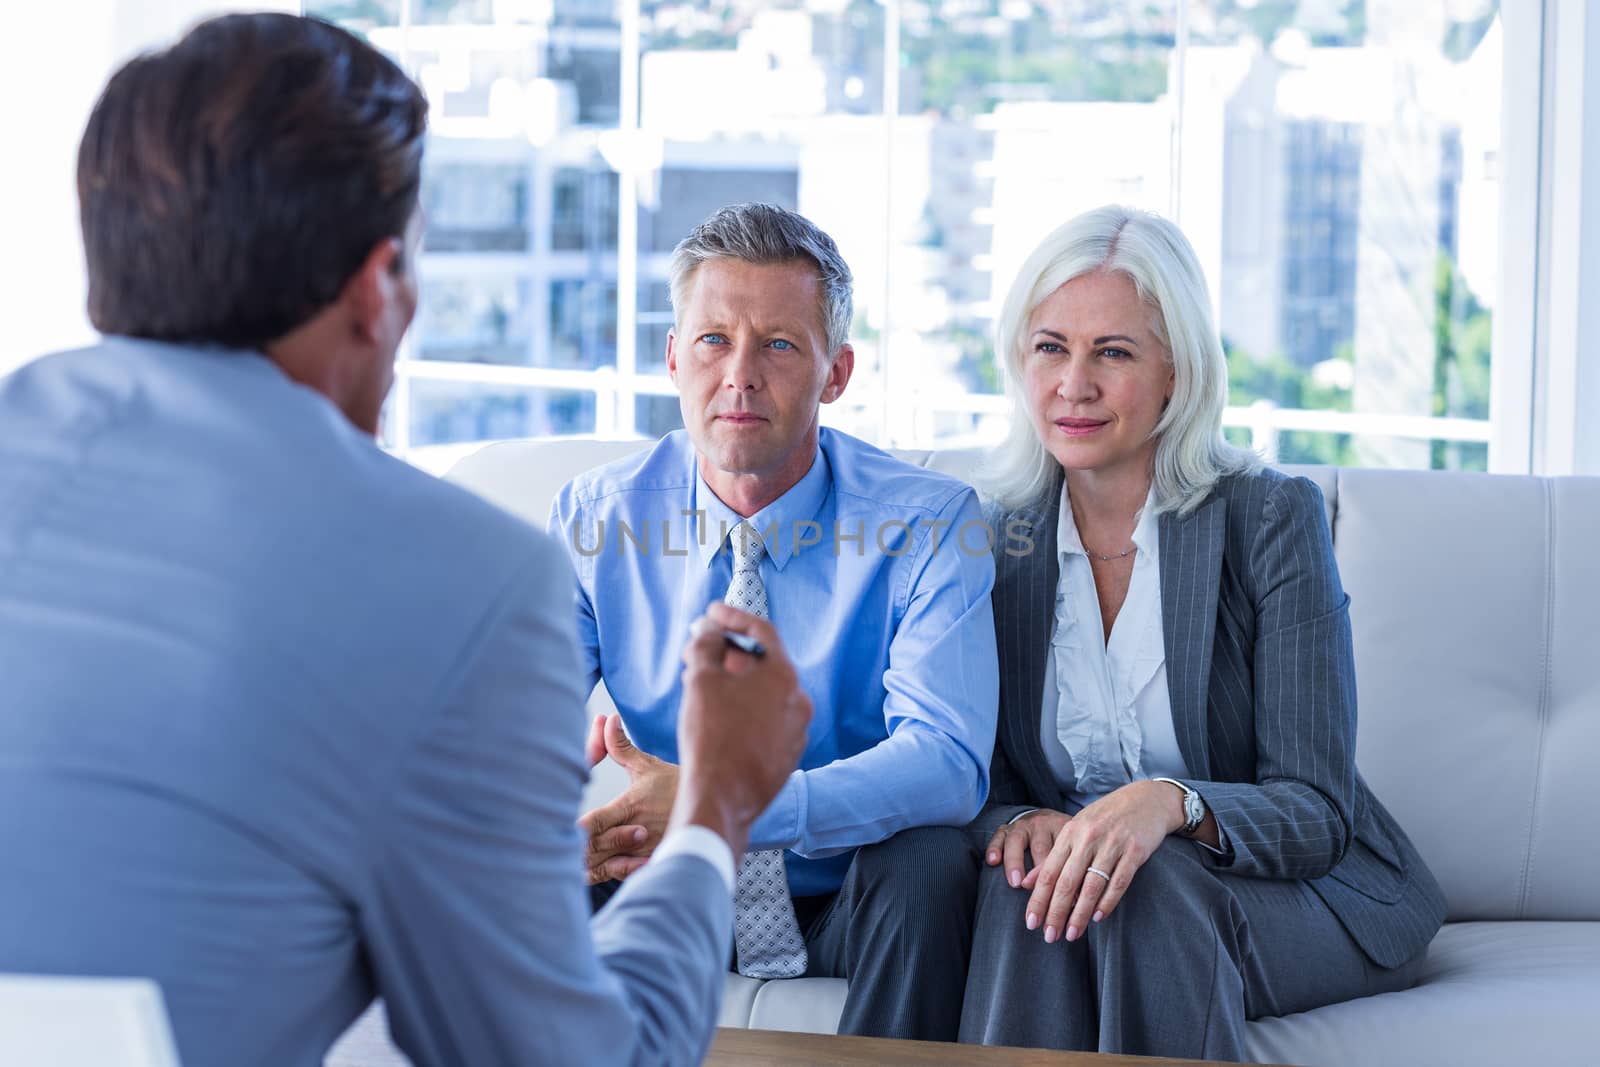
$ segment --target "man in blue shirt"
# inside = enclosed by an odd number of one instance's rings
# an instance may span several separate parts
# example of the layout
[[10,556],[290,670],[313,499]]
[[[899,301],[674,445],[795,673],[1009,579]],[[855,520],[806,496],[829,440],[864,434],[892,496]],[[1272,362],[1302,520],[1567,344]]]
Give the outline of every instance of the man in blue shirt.
[[[667,344],[667,365],[679,392],[685,426],[647,451],[585,474],[565,486],[552,508],[551,531],[566,545],[579,577],[579,637],[591,683],[604,679],[622,720],[597,718],[588,743],[592,763],[610,753],[631,775],[626,793],[583,818],[597,900],[648,857],[670,812],[676,777],[677,649],[691,620],[718,599],[770,618],[792,655],[816,711],[801,767],[754,825],[736,889],[736,969],[754,977],[837,976],[851,981],[840,1032],[953,1041],[960,1012],[977,860],[951,864],[937,836],[957,836],[985,801],[996,717],[997,665],[989,595],[993,580],[990,535],[973,490],[954,479],[901,462],[847,435],[819,427],[819,405],[840,398],[853,369],[850,274],[830,237],[799,215],[769,205],[745,204],[720,210],[699,226],[674,251],[670,278],[676,323]],[[951,912],[924,907],[930,882],[957,887]]]

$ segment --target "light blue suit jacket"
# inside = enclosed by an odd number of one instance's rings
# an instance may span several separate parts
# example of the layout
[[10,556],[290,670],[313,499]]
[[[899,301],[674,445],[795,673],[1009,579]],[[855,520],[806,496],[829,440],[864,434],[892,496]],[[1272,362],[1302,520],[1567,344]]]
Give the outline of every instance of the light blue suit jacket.
[[90,349],[43,358],[0,381],[0,971],[151,976],[160,982],[186,1065],[312,1065],[377,993],[386,998],[395,1041],[419,1065],[698,1062],[710,1041],[733,925],[729,893],[709,862],[683,854],[646,867],[591,924],[575,822],[586,772],[581,755],[583,683],[571,622],[572,573],[559,547],[523,523],[384,454],[320,395],[293,383],[261,355],[112,339]]

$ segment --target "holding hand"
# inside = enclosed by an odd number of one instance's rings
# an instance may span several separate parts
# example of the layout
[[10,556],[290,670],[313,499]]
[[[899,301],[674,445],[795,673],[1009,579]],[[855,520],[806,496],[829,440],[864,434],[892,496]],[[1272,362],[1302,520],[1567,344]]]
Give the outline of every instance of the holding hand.
[[[586,759],[594,766],[608,755],[629,774],[630,786],[614,800],[580,817],[579,824],[588,838],[585,860],[590,885],[627,877],[644,865],[672,824],[691,823],[706,826],[726,839],[736,854],[743,851],[750,823],[766,808],[798,764],[805,747],[812,707],[771,624],[724,604],[715,602],[691,628],[691,639],[683,653],[683,701],[677,729],[681,767],[640,751],[625,734],[619,714],[594,718],[585,746]],[[760,658],[729,646],[724,633],[731,630],[757,640],[766,650]]]
[[1004,863],[1008,882],[1014,888],[1021,887],[1026,871],[1032,869],[1024,866],[1024,852],[1031,854],[1035,866],[1049,854],[1060,831],[1070,821],[1071,816],[1048,809],[1037,809],[997,828],[988,845],[985,860],[990,867]]
[[625,734],[620,715],[600,715],[593,722],[585,752],[593,766],[608,755],[629,774],[630,786],[611,802],[583,815],[578,822],[588,838],[585,860],[590,885],[614,879],[624,879],[642,866],[658,845],[670,818],[678,786],[678,767],[639,750]]
[[[683,701],[678,723],[678,748],[682,767],[680,791],[671,822],[704,825],[725,838],[736,855],[744,851],[750,824],[765,810],[793,772],[805,750],[812,709],[775,629],[767,621],[718,601],[691,628],[692,637],[683,654]],[[729,645],[723,632],[730,631],[752,638],[766,648],[759,658]]]

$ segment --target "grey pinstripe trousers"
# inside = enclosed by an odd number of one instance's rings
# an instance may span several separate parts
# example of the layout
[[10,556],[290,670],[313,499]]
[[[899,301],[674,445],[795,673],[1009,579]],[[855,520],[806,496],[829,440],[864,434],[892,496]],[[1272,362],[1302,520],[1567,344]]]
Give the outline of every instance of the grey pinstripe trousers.
[[1389,970],[1371,962],[1323,901],[1305,882],[1221,875],[1203,864],[1193,843],[1170,837],[1139,871],[1118,910],[1073,943],[1045,944],[1041,933],[1024,928],[1028,891],[1010,888],[999,866],[982,872],[960,1034],[962,1042],[1234,1061],[1245,1058],[1245,1019],[1287,1014],[1414,985],[1422,957]]

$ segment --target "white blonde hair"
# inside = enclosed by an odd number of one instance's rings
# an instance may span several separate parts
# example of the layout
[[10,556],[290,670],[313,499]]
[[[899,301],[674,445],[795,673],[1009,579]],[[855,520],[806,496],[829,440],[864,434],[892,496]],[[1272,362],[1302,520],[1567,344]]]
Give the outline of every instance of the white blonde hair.
[[980,486],[1005,508],[1016,508],[1038,503],[1055,483],[1056,461],[1046,450],[1034,427],[1022,377],[1027,325],[1037,305],[1070,280],[1100,270],[1126,275],[1152,313],[1150,326],[1167,351],[1174,374],[1173,396],[1151,435],[1157,439],[1153,476],[1157,510],[1188,514],[1204,500],[1221,476],[1260,468],[1260,458],[1225,442],[1221,425],[1228,389],[1226,359],[1212,318],[1206,284],[1195,253],[1177,225],[1153,213],[1121,206],[1104,206],[1076,216],[1047,236],[1025,261],[1008,292],[997,325],[997,347],[1012,404],[1012,419],[1007,438],[991,458]]

